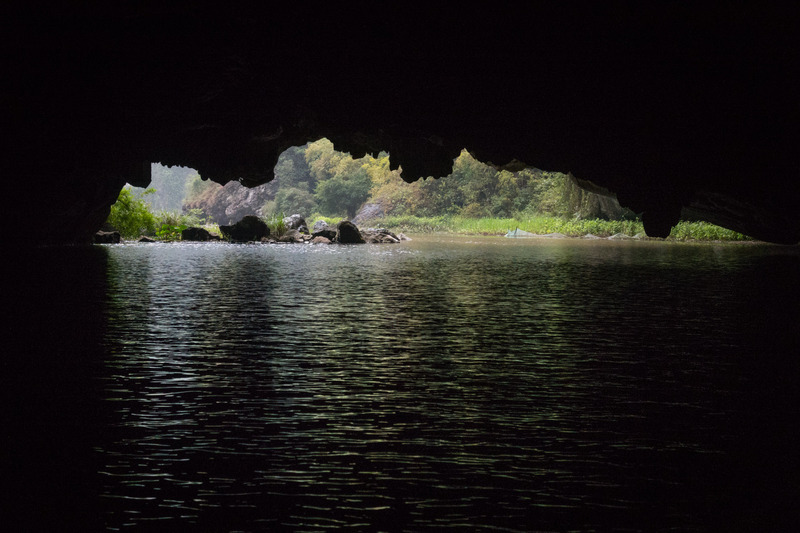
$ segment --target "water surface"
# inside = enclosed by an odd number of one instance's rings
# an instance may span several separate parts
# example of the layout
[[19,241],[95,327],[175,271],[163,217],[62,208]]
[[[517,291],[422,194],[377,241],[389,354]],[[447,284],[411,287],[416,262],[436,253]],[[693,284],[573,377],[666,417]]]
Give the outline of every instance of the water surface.
[[192,244],[118,245],[46,252],[59,259],[38,273],[39,285],[11,290],[26,320],[16,334],[27,341],[14,351],[6,370],[18,377],[7,388],[10,435],[8,465],[22,481],[12,501],[37,501],[40,519],[50,509],[100,530],[311,531],[341,530],[670,531],[762,530],[793,523],[800,494],[797,455],[798,250],[776,246],[449,237],[424,237],[398,245],[339,246]]

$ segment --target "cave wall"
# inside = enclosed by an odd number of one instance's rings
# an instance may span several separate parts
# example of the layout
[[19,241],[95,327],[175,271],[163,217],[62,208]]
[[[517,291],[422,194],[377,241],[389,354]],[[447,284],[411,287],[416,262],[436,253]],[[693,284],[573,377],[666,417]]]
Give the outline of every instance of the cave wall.
[[696,7],[617,6],[604,8],[559,3],[551,6],[508,10],[440,6],[358,9],[345,6],[296,6],[257,11],[165,7],[147,11],[6,10],[2,24],[3,64],[2,117],[6,130],[3,184],[13,220],[28,230],[18,234],[20,241],[88,242],[124,183],[148,185],[150,162],[189,166],[221,184],[236,179],[251,187],[272,180],[272,168],[283,150],[324,136],[355,156],[387,149],[407,180],[447,174],[462,147],[496,166],[525,164],[574,174],[584,184],[614,192],[622,205],[642,213],[647,233],[661,237],[682,216],[707,220],[772,242],[800,242],[797,177],[799,66],[796,17],[764,6],[711,11]]

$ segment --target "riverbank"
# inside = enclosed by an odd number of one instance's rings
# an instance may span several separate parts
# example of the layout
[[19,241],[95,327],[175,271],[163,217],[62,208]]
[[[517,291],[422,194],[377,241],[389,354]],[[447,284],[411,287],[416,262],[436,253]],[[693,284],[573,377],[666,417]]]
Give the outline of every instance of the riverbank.
[[[411,216],[391,216],[360,223],[363,226],[380,227],[409,234],[420,233],[449,233],[471,235],[503,236],[516,229],[539,235],[562,234],[567,237],[577,237],[596,236],[602,238],[617,236],[646,238],[641,220],[573,220],[556,217],[536,217],[523,219],[511,218],[468,218],[456,216],[423,217]],[[749,237],[727,229],[704,222],[689,222],[683,221],[674,227],[668,239],[676,240],[721,241],[745,241],[754,240]],[[336,220],[324,218],[331,224]]]
[[[561,236],[569,238],[628,238],[647,239],[642,223],[637,220],[573,220],[556,217],[512,218],[469,218],[458,216],[421,217],[415,216],[391,216],[359,222],[359,228],[383,228],[398,234],[442,234],[496,236],[505,236],[508,232],[516,230],[542,236]],[[667,240],[682,241],[754,241],[750,237],[709,223],[682,221],[674,227]],[[185,226],[167,226],[172,232],[163,229],[154,236],[156,240],[180,240],[180,232]],[[287,230],[280,217],[265,218],[271,235],[282,236]],[[328,217],[315,215],[308,219],[312,225],[322,220],[331,225],[337,225],[342,217]],[[222,236],[218,224],[197,225],[218,238]]]

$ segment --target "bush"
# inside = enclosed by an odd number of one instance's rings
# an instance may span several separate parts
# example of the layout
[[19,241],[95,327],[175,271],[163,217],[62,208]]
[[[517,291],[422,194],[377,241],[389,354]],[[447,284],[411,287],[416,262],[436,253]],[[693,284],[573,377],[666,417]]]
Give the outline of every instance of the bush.
[[142,235],[153,235],[156,230],[156,218],[143,198],[144,195],[153,193],[155,189],[147,189],[143,193],[135,195],[128,186],[120,191],[117,201],[112,206],[107,222],[117,230],[124,239],[134,239]]
[[178,225],[162,224],[160,228],[156,233],[156,239],[164,241],[174,241],[181,240],[182,236],[182,231],[188,228],[185,224]]

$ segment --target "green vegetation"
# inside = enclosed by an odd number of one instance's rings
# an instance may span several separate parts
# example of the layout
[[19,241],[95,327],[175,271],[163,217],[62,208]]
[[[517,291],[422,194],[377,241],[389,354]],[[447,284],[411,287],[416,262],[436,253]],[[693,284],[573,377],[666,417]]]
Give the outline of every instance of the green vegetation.
[[504,235],[509,231],[518,228],[535,234],[561,233],[567,236],[576,237],[592,234],[601,237],[606,237],[620,233],[631,236],[644,232],[641,222],[634,220],[607,221],[594,219],[588,220],[572,220],[551,216],[542,216],[527,218],[472,218],[461,216],[418,217],[409,215],[384,217],[371,222],[373,226],[385,227],[394,231],[401,231],[409,233],[420,233],[443,232],[466,234],[497,235]]
[[183,224],[175,226],[168,224],[162,224],[160,228],[155,235],[158,240],[167,241],[174,241],[181,240],[182,231],[188,227],[187,225]]
[[752,240],[751,238],[740,233],[705,222],[698,222],[680,221],[671,231],[670,237],[679,240],[718,240],[741,241]]
[[[415,233],[434,233],[439,232],[480,235],[505,235],[509,230],[519,229],[540,235],[558,233],[571,237],[582,237],[588,235],[594,235],[598,237],[609,237],[615,235],[623,235],[631,237],[645,235],[642,223],[637,220],[605,220],[593,219],[585,220],[567,219],[550,216],[541,216],[530,218],[471,218],[460,216],[419,217],[411,215],[390,216],[370,221],[370,226],[386,228],[396,232]],[[750,240],[748,236],[705,222],[687,222],[683,221],[674,227],[668,239],[679,240],[716,240],[737,241]]]
[[[379,215],[365,223],[407,233],[430,232],[500,235],[517,228],[537,234],[560,233],[569,236],[595,235],[600,237],[645,234],[637,214],[620,206],[614,199],[593,194],[579,187],[575,179],[566,174],[529,168],[514,172],[500,170],[480,162],[465,150],[454,160],[452,174],[439,179],[427,178],[407,183],[402,178],[402,168],[391,170],[388,152],[354,159],[348,154],[337,151],[329,140],[323,139],[302,146],[290,148],[281,155],[275,168],[275,180],[259,188],[260,214],[275,236],[285,233],[284,213],[299,213],[305,216],[311,228],[316,220],[322,219],[331,224],[353,216],[367,204]],[[219,229],[207,227],[212,220],[227,218],[227,206],[236,198],[238,183],[224,188],[213,182],[204,181],[191,169],[153,165],[153,182],[167,192],[153,195],[153,189],[124,189],[108,220],[126,238],[136,238],[140,233],[164,240],[177,240],[182,226],[202,226],[217,234]],[[671,238],[678,240],[747,240],[741,234],[702,222],[680,222],[672,231]]]
[[154,189],[148,189],[141,193],[134,193],[128,186],[120,191],[117,201],[112,205],[107,222],[119,232],[122,238],[128,239],[155,233],[157,221],[144,198],[146,195],[154,193]]
[[288,227],[287,229],[286,225],[283,220],[285,217],[283,213],[274,213],[270,216],[262,219],[267,225],[270,230],[270,236],[275,237],[280,237],[286,234]]
[[215,224],[207,224],[200,212],[193,210],[183,214],[169,211],[161,211],[155,214],[146,200],[147,197],[154,194],[155,190],[151,188],[138,192],[136,188],[125,187],[120,191],[117,201],[112,206],[107,222],[111,226],[120,232],[121,237],[125,239],[135,239],[141,236],[150,236],[162,241],[171,241],[180,240],[182,230],[192,226],[203,227],[212,233],[219,235],[219,227]]

